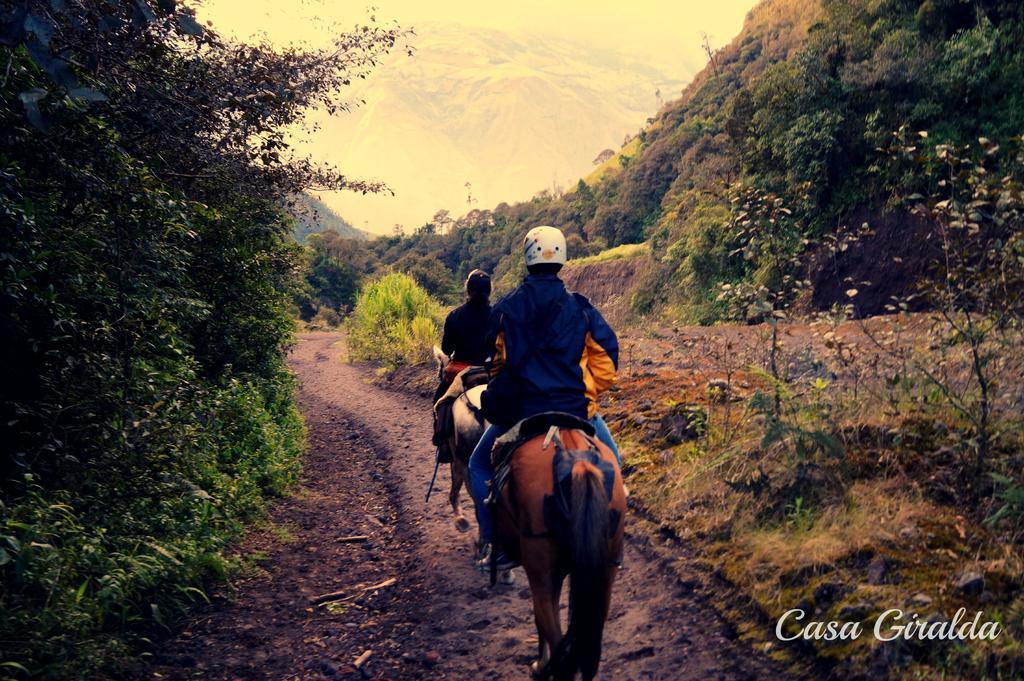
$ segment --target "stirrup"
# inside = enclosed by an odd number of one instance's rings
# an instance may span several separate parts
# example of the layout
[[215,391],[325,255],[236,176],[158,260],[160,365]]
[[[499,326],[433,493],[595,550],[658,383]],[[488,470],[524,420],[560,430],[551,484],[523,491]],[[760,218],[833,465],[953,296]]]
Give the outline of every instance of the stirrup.
[[511,560],[503,551],[499,551],[496,557],[492,559],[492,554],[495,550],[494,545],[490,544],[486,548],[483,556],[476,561],[476,566],[478,570],[485,573],[489,572],[493,569],[499,572],[514,569],[518,564]]

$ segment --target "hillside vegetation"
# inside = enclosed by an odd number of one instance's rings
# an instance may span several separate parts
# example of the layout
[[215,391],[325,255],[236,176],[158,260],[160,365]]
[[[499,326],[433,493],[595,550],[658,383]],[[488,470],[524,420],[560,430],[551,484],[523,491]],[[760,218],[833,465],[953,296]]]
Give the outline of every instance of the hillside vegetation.
[[292,223],[280,206],[310,186],[373,191],[378,188],[291,155],[286,134],[310,105],[341,106],[339,88],[371,67],[396,41],[400,31],[373,27],[340,36],[330,50],[311,52],[226,43],[173,2],[32,1],[0,8],[0,350],[4,366],[0,386],[0,678],[123,678],[124,665],[173,627],[188,607],[205,599],[204,582],[228,575],[227,543],[261,513],[266,497],[284,492],[296,478],[306,437],[283,358],[294,327],[287,307],[296,287],[302,254],[289,236]]
[[294,218],[296,223],[293,229],[293,236],[298,243],[304,243],[309,235],[329,230],[342,237],[359,239],[367,238],[367,234],[356,228],[319,199],[308,193],[301,193],[290,202],[289,211]]
[[[1024,35],[1021,4],[999,0],[854,1],[766,0],[753,8],[739,36],[719,51],[676,101],[667,104],[620,152],[564,196],[541,192],[532,201],[473,211],[455,220],[444,213],[406,237],[388,237],[365,245],[381,267],[419,263],[458,282],[474,266],[493,271],[498,279],[516,280],[519,238],[534,224],[553,224],[567,231],[573,256],[587,256],[621,244],[649,241],[651,268],[633,293],[633,307],[640,313],[668,314],[682,322],[707,323],[734,315],[718,298],[720,284],[748,280],[753,274],[736,251],[735,233],[726,227],[730,219],[730,186],[742,182],[782,196],[802,226],[802,260],[792,274],[811,280],[814,288],[805,295],[806,306],[821,309],[844,302],[845,280],[873,280],[862,291],[859,310],[862,314],[882,313],[891,296],[910,293],[927,252],[906,248],[917,240],[930,241],[927,222],[915,218],[893,198],[925,190],[932,165],[912,169],[889,162],[887,151],[900,127],[930,133],[921,146],[976,143],[981,136],[1004,144],[1024,128],[1020,83],[1024,77],[1024,57],[1018,48]],[[847,229],[858,231],[865,222],[873,232],[839,254],[830,254],[829,244]],[[883,264],[865,255],[880,251],[890,260]]]

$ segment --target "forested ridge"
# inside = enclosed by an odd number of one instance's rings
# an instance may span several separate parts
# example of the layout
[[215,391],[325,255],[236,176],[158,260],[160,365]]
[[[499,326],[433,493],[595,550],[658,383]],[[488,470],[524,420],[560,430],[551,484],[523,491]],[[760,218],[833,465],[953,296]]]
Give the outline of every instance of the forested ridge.
[[[437,282],[461,280],[472,266],[489,269],[508,287],[518,276],[516,240],[534,224],[553,224],[568,232],[573,258],[625,243],[648,243],[650,271],[631,293],[635,312],[667,314],[684,323],[707,323],[733,316],[719,296],[720,286],[757,278],[748,263],[731,255],[738,245],[730,228],[731,186],[741,183],[784,197],[802,232],[804,263],[792,275],[809,278],[815,288],[807,297],[817,310],[844,303],[845,280],[875,279],[870,290],[862,286],[861,313],[881,313],[892,297],[910,294],[923,261],[919,251],[905,252],[909,243],[928,241],[929,230],[899,198],[933,190],[935,161],[913,166],[891,162],[889,151],[900,128],[929,134],[919,145],[921,152],[941,144],[976,146],[979,137],[1007,145],[1024,130],[1024,104],[1019,84],[1024,78],[1024,58],[1018,48],[1024,38],[1021,4],[1002,0],[884,0],[766,0],[752,9],[739,36],[717,51],[678,99],[668,103],[617,153],[560,196],[544,190],[531,201],[470,212],[456,219],[444,212],[409,235],[380,238],[360,247],[365,270],[391,267],[411,272],[429,291],[446,292]],[[836,239],[857,232],[866,222],[873,233],[848,252],[832,259],[828,250]],[[876,250],[903,260],[864,265]]]
[[311,105],[338,112],[345,109],[344,86],[367,72],[403,35],[397,27],[370,24],[338,37],[329,49],[308,51],[228,43],[173,0],[121,2],[30,1],[0,7],[0,387],[0,467],[0,677],[89,678],[110,674],[173,624],[185,608],[203,599],[203,579],[227,573],[224,545],[262,508],[265,497],[284,491],[296,475],[304,448],[304,430],[283,358],[294,328],[288,305],[300,282],[301,256],[285,206],[307,188],[366,191],[381,189],[294,154],[284,137]]
[[366,238],[367,234],[354,227],[319,199],[308,193],[304,193],[295,197],[289,202],[290,212],[295,219],[295,226],[293,232],[296,241],[303,243],[310,234],[329,231],[346,238]]

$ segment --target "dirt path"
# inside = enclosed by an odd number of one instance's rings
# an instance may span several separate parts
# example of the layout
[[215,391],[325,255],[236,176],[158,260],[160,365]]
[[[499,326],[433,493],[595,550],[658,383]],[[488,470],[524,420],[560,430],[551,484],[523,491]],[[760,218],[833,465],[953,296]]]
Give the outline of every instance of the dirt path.
[[[440,473],[437,492],[426,505],[423,497],[432,469],[428,401],[370,386],[363,371],[344,362],[340,334],[319,333],[302,335],[289,361],[303,383],[299,400],[308,425],[311,445],[299,493],[279,504],[271,515],[275,526],[249,535],[245,549],[266,553],[260,570],[236,584],[234,599],[216,598],[156,659],[147,678],[273,679],[370,678],[526,679],[536,648],[536,636],[525,577],[519,569],[515,585],[488,587],[484,576],[471,569],[471,535],[454,531],[446,499],[447,471]],[[605,638],[601,675],[604,679],[760,679],[781,676],[767,660],[734,642],[722,622],[702,599],[642,551],[643,537],[630,536]],[[311,605],[312,596],[341,590],[349,597],[330,609]],[[373,653],[358,670],[353,663],[365,650]],[[368,535],[368,541],[338,542],[351,535]],[[392,585],[367,589],[394,578]]]

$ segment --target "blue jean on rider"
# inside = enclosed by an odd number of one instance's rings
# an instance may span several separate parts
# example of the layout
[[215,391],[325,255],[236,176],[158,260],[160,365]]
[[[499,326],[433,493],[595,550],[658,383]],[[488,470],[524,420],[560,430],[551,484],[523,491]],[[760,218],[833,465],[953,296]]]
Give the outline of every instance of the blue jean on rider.
[[[484,502],[488,493],[488,484],[493,476],[491,453],[496,440],[510,429],[492,424],[485,431],[469,459],[469,489],[474,501],[481,540],[484,544],[491,543],[493,535],[493,523],[491,514],[486,512]],[[612,451],[621,468],[621,455],[607,425],[600,415],[596,414],[589,422],[594,426],[596,438]]]

